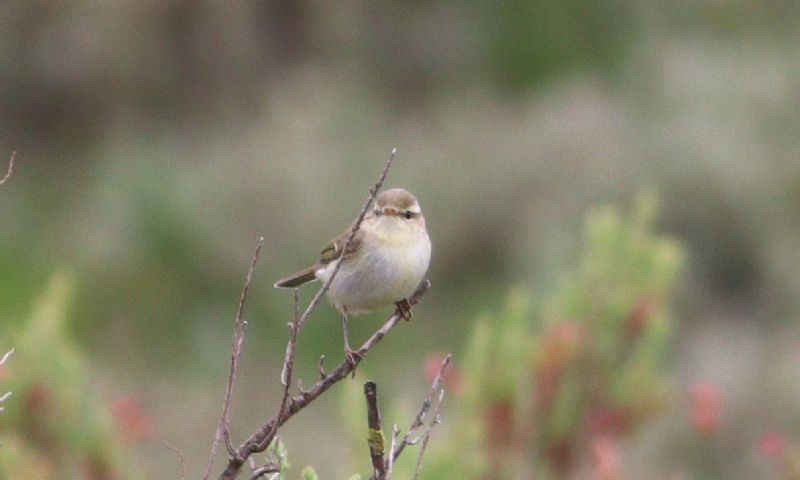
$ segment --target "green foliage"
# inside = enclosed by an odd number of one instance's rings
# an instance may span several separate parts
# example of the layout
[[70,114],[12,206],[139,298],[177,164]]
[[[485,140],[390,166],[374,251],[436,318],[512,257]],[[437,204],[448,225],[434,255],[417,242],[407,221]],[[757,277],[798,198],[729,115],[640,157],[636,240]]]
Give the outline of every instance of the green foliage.
[[301,473],[301,480],[319,480],[319,478],[317,474],[313,468],[309,466],[306,466]]
[[494,75],[504,86],[519,89],[533,85],[555,74],[579,68],[593,67],[601,71],[613,66],[629,46],[633,23],[632,14],[626,2],[610,1],[542,0],[535,2],[517,0],[498,4],[486,4],[485,9],[486,20],[483,26],[487,31],[486,53]]
[[[643,197],[627,219],[611,208],[601,209],[588,216],[585,229],[585,248],[579,267],[535,309],[521,289],[513,289],[508,296],[505,309],[497,315],[482,315],[476,323],[463,358],[464,393],[457,401],[455,418],[446,419],[452,437],[435,442],[424,478],[525,478],[532,475],[561,478],[588,460],[588,446],[599,440],[609,446],[658,413],[665,400],[664,354],[670,337],[671,321],[665,307],[684,258],[679,244],[653,233],[654,201]],[[436,443],[448,446],[436,449]]]
[[0,451],[0,478],[75,479],[132,478],[130,470],[123,460],[123,435],[113,424],[110,410],[92,391],[88,383],[88,371],[81,353],[73,344],[66,329],[65,319],[73,287],[73,279],[62,271],[54,275],[23,328],[11,340],[16,348],[13,362],[8,367],[5,382],[14,393],[14,401],[5,403],[6,410],[0,418],[0,433],[2,440]]
[[291,465],[288,459],[288,452],[283,442],[279,438],[277,441],[273,442],[266,452],[267,457],[271,463],[279,465],[280,469],[276,480],[284,480],[287,472]]

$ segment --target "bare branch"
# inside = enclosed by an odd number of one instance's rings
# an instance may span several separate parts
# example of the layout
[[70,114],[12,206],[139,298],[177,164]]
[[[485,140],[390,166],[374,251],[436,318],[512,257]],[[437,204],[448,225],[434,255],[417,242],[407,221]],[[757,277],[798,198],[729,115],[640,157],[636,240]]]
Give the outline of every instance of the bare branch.
[[[233,479],[237,476],[243,464],[250,455],[263,451],[272,441],[277,428],[316,399],[335,384],[348,376],[360,362],[362,358],[384,338],[386,334],[403,319],[401,312],[395,311],[387,321],[362,344],[356,351],[360,358],[354,363],[350,363],[345,359],[329,374],[315,383],[309,391],[303,391],[290,399],[284,415],[277,415],[273,417],[256,431],[236,449],[236,455],[232,455],[228,462],[228,466],[219,477],[220,480]],[[424,280],[409,300],[410,305],[416,305],[424,294],[430,287],[430,281]]]
[[[277,414],[264,424],[237,448],[233,449],[227,434],[227,427],[221,429],[229,449],[230,456],[226,469],[220,474],[219,479],[232,479],[236,477],[244,464],[252,454],[264,451],[274,440],[278,430],[285,422],[354,370],[363,358],[403,317],[402,312],[396,311],[356,352],[358,358],[354,363],[346,359],[327,375],[322,368],[322,358],[319,365],[320,379],[308,390],[304,390],[298,378],[299,394],[291,396],[292,373],[297,345],[297,339],[306,321],[315,310],[339,271],[341,262],[337,262],[331,274],[317,292],[301,315],[299,315],[299,300],[295,291],[295,312],[293,320],[290,324],[290,338],[287,346],[281,378],[284,389],[280,407]],[[344,245],[343,251],[348,251],[356,234],[382,186],[390,169],[397,149],[393,149],[380,176],[368,195]],[[431,285],[426,279],[408,301],[410,305],[415,305]],[[225,406],[223,417],[227,417]],[[213,466],[210,460],[210,470]]]
[[[434,396],[436,392],[442,389],[443,378],[443,374],[453,355],[448,354],[443,361],[433,381],[430,389],[424,399],[421,407],[416,417],[410,426],[408,431],[392,452],[392,456],[395,459],[402,453],[406,446],[414,445],[420,441],[424,434],[414,437],[417,433],[420,427],[424,425],[425,418],[433,402]],[[438,418],[434,418],[430,425],[437,423]],[[440,393],[439,401],[440,403],[442,395]],[[435,412],[438,412],[438,403]]]
[[[394,148],[381,174],[372,189],[370,189],[368,196],[357,218],[343,247],[342,252],[348,252],[350,248],[355,235],[364,219],[377,194],[382,187],[394,159],[397,149]],[[313,298],[304,312],[299,323],[302,327],[306,320],[316,308],[321,300],[322,296],[326,293],[337,274],[341,266],[342,262],[338,261],[331,274]]]
[[422,444],[418,453],[413,480],[418,480],[421,472],[421,468],[423,459],[430,436],[432,431],[435,426],[441,423],[440,410],[444,398],[445,390],[441,389],[439,394],[436,406],[434,410],[434,418],[423,433],[422,436]]
[[[443,381],[443,374],[453,355],[448,354],[442,362],[429,390],[423,400],[422,406],[412,422],[407,432],[398,443],[399,433],[396,424],[394,428],[390,451],[391,452],[386,461],[386,480],[391,480],[391,474],[394,463],[407,446],[412,446],[422,442],[417,458],[414,480],[418,478],[421,468],[422,461],[430,435],[434,427],[441,423],[440,410],[444,396]],[[426,426],[425,419],[433,404],[436,399],[433,411],[433,418]],[[381,480],[377,473],[371,475],[370,480]]]
[[166,448],[178,455],[180,462],[180,475],[179,479],[186,479],[185,461],[185,457],[183,453],[178,449],[169,444],[165,439],[162,443]]
[[5,175],[1,180],[0,178],[0,185],[3,185],[11,176],[13,172],[13,168],[17,153],[17,151],[13,151],[10,157],[8,167],[7,173]]
[[222,412],[215,435],[203,479],[207,480],[211,474],[220,441],[223,437],[227,448],[231,456],[236,456],[236,451],[233,446],[230,437],[230,404],[245,335],[247,323],[242,317],[244,305],[255,267],[263,246],[264,238],[260,237],[249,267],[241,295],[234,326],[231,361],[226,391],[224,399]]
[[[400,430],[396,423],[393,425],[392,438],[390,448],[391,453],[395,450],[397,440],[399,437]],[[386,480],[392,480],[394,461],[394,456],[390,455],[388,459],[387,471],[386,476]]]
[[384,458],[384,447],[385,441],[381,423],[381,418],[378,405],[377,392],[377,387],[374,382],[368,381],[364,385],[364,392],[367,404],[368,424],[368,443],[370,455],[373,467],[373,474],[377,480],[385,480],[386,476],[386,466]]
[[[287,345],[281,377],[282,385],[284,386],[283,395],[277,415],[278,418],[285,416],[290,397],[291,397],[290,391],[292,383],[292,377],[299,332],[301,327],[300,306],[300,298],[299,291],[296,287],[293,291],[294,306],[293,311],[293,321],[289,324],[290,332],[290,338]],[[273,426],[274,431],[268,436],[274,436],[277,432],[279,425],[277,421]]]

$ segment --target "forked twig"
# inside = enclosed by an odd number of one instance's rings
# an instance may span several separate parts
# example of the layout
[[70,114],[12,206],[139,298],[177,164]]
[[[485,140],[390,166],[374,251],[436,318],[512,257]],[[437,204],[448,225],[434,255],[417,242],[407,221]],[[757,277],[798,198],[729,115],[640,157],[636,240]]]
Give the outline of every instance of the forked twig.
[[[399,432],[396,426],[393,434],[391,452],[387,461],[387,480],[391,480],[391,471],[394,463],[407,446],[412,446],[423,441],[417,459],[414,479],[418,478],[428,439],[434,427],[441,423],[440,410],[444,396],[443,381],[443,374],[453,355],[448,354],[442,362],[428,392],[424,398],[420,409],[411,424],[408,431],[398,442]],[[426,425],[425,420],[435,400],[433,411],[433,419]],[[381,480],[376,475],[372,475],[369,480]]]
[[[279,418],[285,416],[291,395],[290,392],[298,337],[301,326],[300,307],[300,298],[299,291],[296,287],[293,291],[293,321],[289,323],[290,335],[285,354],[284,362],[281,374],[281,382],[284,388],[280,406],[277,415]],[[270,433],[269,437],[274,437],[279,426],[277,421],[273,427],[274,431]],[[264,449],[268,446],[264,444]]]
[[440,413],[445,393],[445,389],[441,389],[439,393],[436,405],[433,412],[433,420],[428,425],[422,435],[422,444],[418,453],[414,476],[412,480],[416,480],[420,477],[422,462],[430,437],[432,431],[435,426],[441,423],[441,418]]
[[[298,335],[306,321],[317,307],[339,270],[341,262],[337,262],[330,276],[314,296],[302,315],[298,316],[298,301],[295,302],[295,314],[290,327],[291,332],[282,370],[282,382],[284,386],[284,393],[279,411],[276,415],[235,450],[229,443],[229,437],[225,437],[230,456],[228,466],[219,478],[235,478],[244,462],[253,453],[260,452],[267,448],[277,432],[278,428],[290,417],[341,378],[330,381],[339,370],[321,379],[310,392],[300,391],[299,398],[308,400],[304,402],[297,402],[297,397],[290,400],[291,374]],[[346,241],[343,249],[345,253],[350,247],[355,235],[379,191],[382,187],[395,156],[397,149],[393,149],[385,166],[375,185],[370,189],[367,199],[363,205]],[[205,480],[213,467],[213,461],[209,460],[209,467]],[[328,385],[323,388],[319,388],[319,384]],[[350,367],[355,368],[356,363]],[[340,365],[342,371],[346,370]]]
[[[235,339],[229,385],[218,435],[224,436],[230,455],[227,466],[219,476],[220,480],[233,479],[238,475],[242,467],[252,454],[264,451],[274,440],[280,427],[289,419],[308,405],[335,384],[345,378],[353,371],[364,357],[403,317],[402,312],[397,311],[355,351],[356,361],[343,360],[331,373],[326,373],[322,368],[322,357],[319,363],[320,379],[308,390],[304,390],[298,379],[299,394],[291,396],[292,375],[299,334],[307,320],[317,307],[338,273],[341,262],[337,262],[330,275],[313,297],[302,314],[299,314],[299,296],[295,290],[294,316],[290,326],[290,338],[287,345],[281,377],[283,393],[278,413],[265,423],[253,433],[237,448],[232,447],[227,429],[230,392],[235,371],[234,363],[238,364],[237,344]],[[368,196],[351,228],[349,235],[343,247],[344,252],[348,251],[359,228],[382,186],[392,165],[397,150],[393,149],[378,180],[370,190]],[[410,305],[415,305],[431,285],[426,279],[408,300]],[[210,461],[204,480],[207,479],[213,466],[213,459],[219,439],[215,438]],[[261,475],[271,473],[262,469]]]
[[253,273],[264,243],[264,238],[260,237],[249,267],[240,299],[235,320],[232,347],[231,361],[226,391],[224,399],[222,412],[214,438],[203,479],[207,480],[211,474],[220,440],[224,438],[225,443],[230,455],[235,456],[236,452],[230,438],[230,407],[233,389],[246,331],[247,322],[243,318],[243,308],[250,285]]
[[[384,182],[392,165],[397,150],[395,147],[391,152],[390,156],[382,172],[374,186],[370,190],[367,198],[351,230],[342,250],[343,254],[349,251],[354,237],[365,217],[367,212],[374,201]],[[299,322],[301,327],[316,308],[337,274],[343,262],[339,261],[336,264],[331,274],[313,298],[304,312]]]
[[[290,399],[284,415],[277,415],[273,417],[256,431],[236,449],[236,454],[229,458],[228,465],[219,477],[220,480],[236,478],[243,464],[250,455],[263,451],[271,443],[278,428],[338,382],[347,377],[357,366],[365,355],[381,341],[390,330],[403,320],[402,312],[395,311],[389,319],[355,351],[360,357],[356,362],[352,363],[345,359],[330,373],[318,381],[308,390],[304,390]],[[430,287],[430,283],[426,279],[408,300],[410,305],[416,305]]]

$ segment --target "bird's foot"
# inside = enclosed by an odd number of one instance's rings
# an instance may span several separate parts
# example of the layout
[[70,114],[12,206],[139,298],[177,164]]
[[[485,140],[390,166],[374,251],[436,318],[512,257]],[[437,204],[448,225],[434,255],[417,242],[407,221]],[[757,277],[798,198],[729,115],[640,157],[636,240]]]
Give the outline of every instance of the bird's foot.
[[395,303],[397,310],[397,314],[398,312],[405,321],[410,321],[412,314],[412,307],[407,298]]
[[355,376],[356,368],[358,364],[364,357],[364,355],[346,346],[344,351],[346,360],[348,364],[352,367],[352,378],[356,377]]

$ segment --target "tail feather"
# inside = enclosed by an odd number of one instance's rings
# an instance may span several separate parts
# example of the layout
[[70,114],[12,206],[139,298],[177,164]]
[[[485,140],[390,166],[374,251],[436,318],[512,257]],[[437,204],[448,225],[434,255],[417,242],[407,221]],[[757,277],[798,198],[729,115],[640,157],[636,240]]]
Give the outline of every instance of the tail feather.
[[320,267],[316,266],[313,266],[288,276],[280,280],[274,284],[274,288],[295,288],[311,281],[316,280],[315,272]]

